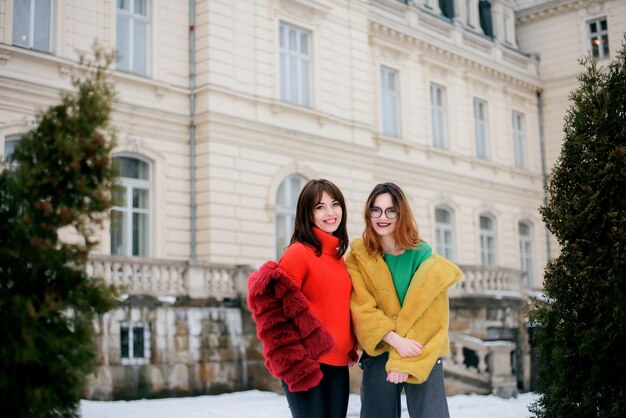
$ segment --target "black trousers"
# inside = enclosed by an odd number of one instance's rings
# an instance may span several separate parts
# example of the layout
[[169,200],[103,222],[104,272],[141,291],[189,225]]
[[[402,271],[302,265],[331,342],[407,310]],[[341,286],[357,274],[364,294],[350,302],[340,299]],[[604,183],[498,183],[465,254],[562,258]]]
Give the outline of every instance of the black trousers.
[[411,418],[449,418],[449,414],[444,385],[443,367],[442,360],[438,359],[426,381],[421,384],[413,384],[405,383],[397,384],[386,381],[387,375],[385,367],[389,357],[387,353],[372,358],[364,352],[358,364],[363,370],[361,389],[361,418],[401,418],[401,391],[405,390],[408,411]]
[[348,366],[333,366],[324,364],[320,364],[323,377],[319,385],[306,391],[290,392],[287,387],[286,383],[282,380],[282,386],[287,398],[291,412],[293,418],[345,418],[347,413],[349,394],[349,375]]

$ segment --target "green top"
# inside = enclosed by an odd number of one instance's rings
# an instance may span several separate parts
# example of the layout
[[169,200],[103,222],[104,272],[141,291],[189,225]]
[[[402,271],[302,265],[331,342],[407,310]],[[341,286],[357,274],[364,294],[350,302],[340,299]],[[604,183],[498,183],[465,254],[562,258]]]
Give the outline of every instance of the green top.
[[391,273],[399,300],[401,306],[402,306],[411,281],[413,276],[423,261],[429,258],[432,254],[432,249],[428,244],[421,242],[415,248],[406,250],[401,255],[384,254],[384,259]]

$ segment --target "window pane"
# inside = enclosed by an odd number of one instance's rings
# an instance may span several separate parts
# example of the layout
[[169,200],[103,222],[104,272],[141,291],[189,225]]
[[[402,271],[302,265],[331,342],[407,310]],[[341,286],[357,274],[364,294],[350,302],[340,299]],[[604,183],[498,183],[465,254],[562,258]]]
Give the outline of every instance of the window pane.
[[129,17],[118,14],[117,19],[117,29],[116,33],[117,39],[117,68],[124,71],[130,71],[130,56],[129,39],[130,31],[129,33],[130,21]]
[[48,52],[50,49],[50,26],[51,22],[50,7],[50,0],[35,0],[34,21],[34,37],[33,48],[42,51]]
[[592,22],[591,24],[590,22],[590,32],[592,33],[596,33],[597,31],[597,24],[596,22]]
[[17,0],[14,2],[13,25],[13,44],[24,47],[29,47],[30,40],[29,39],[30,4],[30,0]]
[[284,251],[288,243],[288,239],[287,237],[288,233],[288,229],[287,225],[289,221],[289,217],[286,215],[277,215],[276,222],[276,237],[277,239],[276,244],[276,248],[277,256],[280,257]]
[[132,254],[133,256],[146,257],[148,256],[148,227],[149,218],[148,214],[140,213],[133,213],[133,234],[132,238],[133,242],[133,249]]
[[288,35],[288,49],[292,51],[297,51],[297,36],[296,32],[293,28],[289,28]]
[[280,48],[286,48],[286,38],[288,29],[282,24],[280,25],[279,34]]
[[126,218],[127,214],[123,212],[116,210],[112,210],[111,215],[111,246],[110,250],[112,255],[126,255],[126,250],[124,245],[126,233]]
[[450,215],[448,211],[441,209],[436,209],[436,222],[442,223],[446,223],[446,224],[450,223]]
[[120,332],[121,354],[121,358],[129,358],[129,331],[127,326],[121,326],[120,328]]
[[132,72],[141,75],[147,75],[147,23],[134,20],[133,47],[133,65]]
[[600,21],[600,26],[602,31],[606,31],[607,29],[607,21],[604,19]]
[[134,3],[134,13],[145,16],[147,16],[147,4],[146,0],[135,0]]
[[481,216],[480,219],[480,228],[484,230],[491,230],[492,224],[492,220],[487,217]]
[[4,147],[3,158],[5,162],[9,160],[15,149],[15,148],[19,142],[20,138],[18,137],[6,137],[5,140]]
[[118,0],[118,9],[128,10],[129,8],[129,0]]
[[304,32],[300,32],[300,53],[308,57],[309,53],[308,38],[308,34]]
[[149,165],[145,162],[135,158],[125,157],[116,157],[113,159],[114,163],[119,164],[118,169],[121,177],[145,180],[149,180]]
[[133,194],[133,208],[145,209],[149,209],[149,190],[141,189],[134,188],[132,192]]
[[144,358],[144,327],[133,327],[133,358]]
[[519,227],[520,235],[527,236],[529,236],[529,227],[527,224],[523,223],[519,223]]
[[301,87],[301,99],[298,103],[303,106],[308,106],[310,102],[309,99],[309,66],[307,61],[301,61],[302,68],[301,71],[302,78],[300,83]]
[[286,182],[282,182],[279,187],[278,190],[276,197],[276,204],[278,207],[282,207],[287,206]]

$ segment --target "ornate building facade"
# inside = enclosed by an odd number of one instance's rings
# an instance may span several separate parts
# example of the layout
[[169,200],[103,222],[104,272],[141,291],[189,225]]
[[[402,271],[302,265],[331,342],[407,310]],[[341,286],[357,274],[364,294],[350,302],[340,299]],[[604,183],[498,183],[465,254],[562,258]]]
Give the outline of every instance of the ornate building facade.
[[[289,241],[297,194],[306,180],[323,177],[335,182],[346,195],[350,237],[361,235],[363,202],[374,185],[388,180],[400,184],[410,197],[423,239],[464,268],[464,284],[453,291],[453,352],[446,362],[449,375],[465,391],[494,392],[507,396],[530,387],[529,347],[521,314],[528,290],[541,288],[543,267],[549,256],[549,243],[538,209],[544,200],[543,185],[548,166],[556,157],[565,100],[561,97],[576,69],[574,59],[584,54],[588,45],[570,46],[561,9],[576,18],[581,31],[597,21],[599,58],[609,57],[626,20],[621,2],[547,1],[538,6],[512,0],[180,0],[164,2],[156,0],[0,0],[0,150],[6,158],[36,111],[57,102],[59,92],[69,87],[68,75],[81,53],[89,53],[94,39],[119,53],[112,76],[119,95],[112,120],[119,134],[114,159],[121,169],[121,192],[88,267],[92,273],[125,287],[128,298],[97,324],[100,360],[86,396],[103,399],[219,391],[268,386],[244,302],[246,273],[268,259],[277,259]],[[566,43],[569,62],[561,66]],[[604,33],[612,43],[605,48]],[[558,19],[558,31],[549,25]]]

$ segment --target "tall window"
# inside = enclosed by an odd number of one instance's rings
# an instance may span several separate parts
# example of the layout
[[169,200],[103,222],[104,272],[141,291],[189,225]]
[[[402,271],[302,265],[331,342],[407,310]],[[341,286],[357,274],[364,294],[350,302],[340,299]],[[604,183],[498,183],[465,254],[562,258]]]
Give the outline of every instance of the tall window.
[[592,58],[597,59],[604,59],[609,58],[609,43],[607,21],[605,16],[588,22],[589,40],[589,50]]
[[431,86],[431,98],[432,120],[432,125],[433,143],[434,147],[443,149],[447,148],[446,116],[445,90],[442,86],[432,83]]
[[276,197],[276,247],[277,259],[281,256],[285,249],[289,244],[292,235],[297,201],[300,192],[305,183],[305,179],[299,176],[288,176],[280,185]]
[[13,44],[22,47],[47,52],[51,52],[51,6],[52,0],[14,0],[13,11]]
[[520,262],[521,270],[525,273],[528,287],[530,287],[534,282],[534,269],[533,256],[532,233],[531,226],[525,222],[519,222],[518,227],[519,235],[520,257]]
[[485,266],[493,266],[496,264],[495,241],[496,235],[494,222],[491,216],[487,215],[481,215],[479,219],[480,229],[479,233],[480,237],[480,242],[481,264]]
[[450,19],[453,19],[455,15],[454,10],[454,0],[439,0],[439,5],[442,15]]
[[447,208],[441,207],[435,209],[435,223],[436,243],[437,253],[451,260],[454,260],[454,236],[453,231],[452,212]]
[[118,59],[117,66],[118,70],[124,71],[140,75],[148,75],[148,56],[149,44],[148,29],[149,25],[148,4],[148,0],[117,0],[117,47]]
[[512,114],[512,123],[513,133],[514,151],[515,167],[523,169],[525,166],[525,143],[524,120],[524,114],[514,111]]
[[122,364],[144,364],[148,362],[150,358],[150,331],[148,325],[143,322],[120,322],[120,354]]
[[488,132],[487,125],[488,127],[487,114],[487,102],[476,97],[474,100],[474,116],[475,126],[476,148],[476,156],[481,159],[489,159],[488,146]]
[[310,71],[311,65],[310,32],[304,30],[281,22],[280,25],[280,82],[281,100],[297,105],[306,107],[310,106]]
[[114,204],[111,215],[111,254],[116,255],[146,257],[150,255],[151,184],[150,165],[142,160],[130,157],[115,157],[113,160],[118,166],[120,176],[113,194]]
[[15,166],[13,165],[9,165],[8,160],[13,153],[15,148],[20,141],[21,137],[17,135],[13,135],[5,137],[2,161],[4,168],[10,168]]
[[398,78],[397,71],[387,67],[383,66],[381,68],[381,100],[382,128],[383,134],[396,137],[399,136],[398,123]]
[[487,37],[493,38],[493,26],[491,8],[491,2],[488,0],[479,0],[478,2],[479,20],[480,26]]

